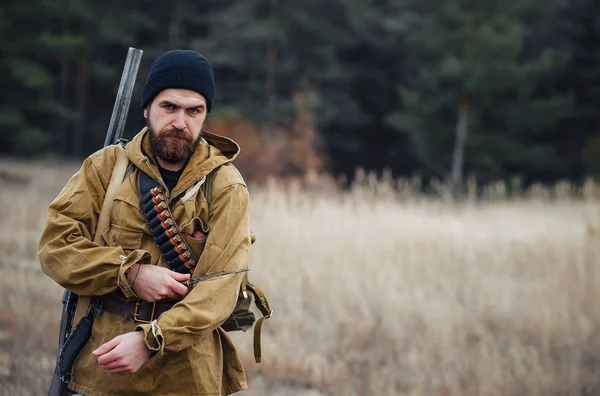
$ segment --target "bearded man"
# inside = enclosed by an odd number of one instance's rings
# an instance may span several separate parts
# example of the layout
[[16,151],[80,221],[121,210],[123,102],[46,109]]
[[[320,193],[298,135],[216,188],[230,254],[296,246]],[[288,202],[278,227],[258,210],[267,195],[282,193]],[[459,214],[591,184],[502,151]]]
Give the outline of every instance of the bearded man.
[[[91,336],[73,365],[69,390],[87,396],[154,394],[185,395],[227,395],[247,388],[244,369],[228,334],[220,327],[234,309],[247,264],[250,244],[249,195],[243,179],[232,163],[241,150],[233,140],[204,131],[206,116],[213,109],[216,89],[212,67],[206,58],[192,50],[173,50],[165,53],[154,61],[142,93],[142,109],[148,125],[128,143],[125,149],[132,171],[127,173],[115,196],[110,216],[110,227],[102,235],[105,245],[92,242],[98,218],[119,150],[118,146],[109,146],[89,156],[49,207],[46,225],[40,239],[38,251],[42,268],[46,274],[63,287],[80,296],[93,296],[102,302],[102,309],[94,322]],[[148,197],[168,206],[169,219],[152,223],[154,204],[147,205]],[[189,289],[185,282],[192,275],[197,276],[227,273]],[[207,199],[201,186],[211,171],[213,175],[211,198]],[[172,231],[179,234],[165,241],[175,241],[166,253],[159,240]]]

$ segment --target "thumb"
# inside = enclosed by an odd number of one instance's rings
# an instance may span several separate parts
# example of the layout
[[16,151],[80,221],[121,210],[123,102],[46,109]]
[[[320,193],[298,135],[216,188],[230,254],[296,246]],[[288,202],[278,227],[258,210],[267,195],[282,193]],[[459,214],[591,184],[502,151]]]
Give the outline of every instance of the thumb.
[[119,337],[116,337],[111,340],[105,343],[95,350],[92,353],[96,356],[102,355],[112,350],[113,349],[118,345],[119,345],[120,341]]
[[187,280],[190,276],[190,274],[186,274],[180,273],[170,270],[168,270],[168,274],[174,279],[179,282],[181,282]]

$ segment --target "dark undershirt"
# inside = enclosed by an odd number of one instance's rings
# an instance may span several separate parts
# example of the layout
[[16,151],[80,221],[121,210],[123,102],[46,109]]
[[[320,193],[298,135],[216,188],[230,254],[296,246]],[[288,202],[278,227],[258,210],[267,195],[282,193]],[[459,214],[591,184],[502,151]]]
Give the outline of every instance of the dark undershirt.
[[163,180],[169,191],[173,191],[185,167],[181,169],[178,171],[172,171],[165,169],[159,165],[158,166],[159,170],[163,179]]

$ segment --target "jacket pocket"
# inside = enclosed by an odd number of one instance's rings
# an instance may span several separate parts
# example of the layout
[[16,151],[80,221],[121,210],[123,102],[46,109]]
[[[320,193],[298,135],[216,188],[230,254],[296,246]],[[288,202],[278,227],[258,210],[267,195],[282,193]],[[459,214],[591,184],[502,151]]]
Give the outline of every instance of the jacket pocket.
[[206,243],[207,237],[201,238],[203,239],[194,238],[189,235],[182,233],[182,235],[184,239],[191,249],[195,256],[199,259],[204,249]]
[[142,245],[143,231],[124,227],[116,224],[112,224],[102,235],[108,246],[114,247],[119,246],[126,250],[133,250],[141,248]]
[[[200,217],[193,217],[190,221],[184,224],[180,227],[181,233],[184,239],[191,249],[196,257],[199,258],[204,250],[207,238],[208,233],[208,229],[207,227]],[[202,231],[206,236],[202,238],[195,238],[191,236],[196,231]]]
[[182,233],[188,235],[192,235],[194,231],[201,231],[206,234],[208,234],[208,226],[199,216],[195,216],[189,221],[181,225],[180,229]]

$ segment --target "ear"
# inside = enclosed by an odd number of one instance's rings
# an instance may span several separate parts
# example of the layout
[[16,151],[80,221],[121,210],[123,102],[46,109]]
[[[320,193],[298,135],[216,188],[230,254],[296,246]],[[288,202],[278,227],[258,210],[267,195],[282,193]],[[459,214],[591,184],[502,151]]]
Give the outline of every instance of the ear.
[[146,108],[148,107],[144,108],[143,114],[145,119],[149,118],[148,117],[148,108]]

